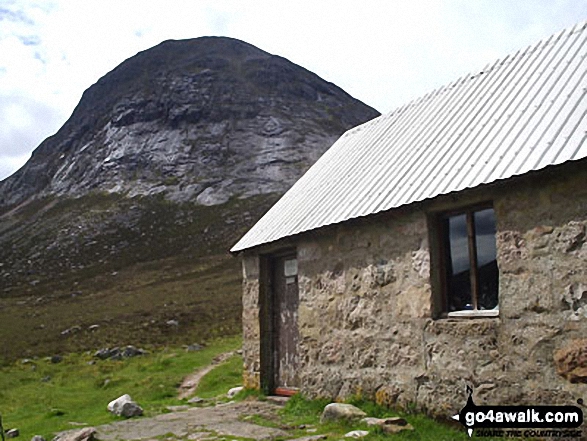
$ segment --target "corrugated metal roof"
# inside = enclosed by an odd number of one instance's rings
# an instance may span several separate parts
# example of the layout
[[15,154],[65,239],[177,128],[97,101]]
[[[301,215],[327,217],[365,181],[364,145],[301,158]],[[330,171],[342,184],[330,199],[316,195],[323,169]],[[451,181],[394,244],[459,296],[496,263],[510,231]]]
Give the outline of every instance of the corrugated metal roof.
[[519,175],[548,166],[587,157],[587,101],[585,97],[587,89],[587,21],[487,66],[483,71],[462,78],[398,109],[346,132],[230,251],[236,252],[324,226],[379,212],[444,194]]

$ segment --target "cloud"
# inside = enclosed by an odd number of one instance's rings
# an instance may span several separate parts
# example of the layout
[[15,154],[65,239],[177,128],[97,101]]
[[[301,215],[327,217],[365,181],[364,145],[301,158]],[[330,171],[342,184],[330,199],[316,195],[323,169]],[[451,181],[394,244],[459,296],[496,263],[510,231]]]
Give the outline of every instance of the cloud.
[[40,144],[57,123],[54,109],[43,103],[26,96],[16,95],[0,95],[0,119],[3,123],[3,129],[0,133],[0,165],[0,180],[7,176],[23,165],[29,157],[32,150]]
[[10,156],[0,155],[0,181],[9,176],[22,167],[30,157],[30,153],[21,154],[21,155],[14,156]]
[[34,25],[34,21],[21,9],[17,7],[16,2],[11,2],[6,5],[12,8],[10,9],[7,7],[0,7],[0,21],[9,21],[15,23],[21,23],[29,25]]
[[336,0],[276,2],[271,0],[197,0],[150,1],[138,0],[46,0],[0,0],[0,114],[15,112],[15,103],[25,109],[20,118],[13,118],[10,127],[4,124],[0,140],[0,161],[7,151],[19,150],[24,155],[63,124],[87,88],[126,59],[167,39],[181,39],[209,35],[223,35],[241,39],[271,53],[285,57],[339,86],[355,97],[383,112],[387,112],[525,46],[535,43],[587,16],[587,2],[572,0],[448,0],[444,1],[422,0],[398,1],[374,0],[367,2]]
[[41,44],[41,40],[39,36],[31,35],[29,36],[17,36],[17,37],[23,45],[28,46],[37,46]]

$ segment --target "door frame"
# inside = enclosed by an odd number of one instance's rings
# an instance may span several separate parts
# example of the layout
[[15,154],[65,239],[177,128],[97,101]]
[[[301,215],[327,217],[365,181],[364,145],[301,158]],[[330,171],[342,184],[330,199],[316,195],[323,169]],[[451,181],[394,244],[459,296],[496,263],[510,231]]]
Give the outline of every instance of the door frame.
[[275,354],[277,350],[277,342],[278,332],[275,321],[276,297],[273,286],[274,284],[275,263],[277,259],[289,256],[297,256],[297,249],[291,247],[278,250],[269,254],[259,255],[260,262],[259,311],[260,337],[260,383],[261,389],[266,395],[279,394],[288,395],[289,391],[278,388],[276,382],[277,371]]

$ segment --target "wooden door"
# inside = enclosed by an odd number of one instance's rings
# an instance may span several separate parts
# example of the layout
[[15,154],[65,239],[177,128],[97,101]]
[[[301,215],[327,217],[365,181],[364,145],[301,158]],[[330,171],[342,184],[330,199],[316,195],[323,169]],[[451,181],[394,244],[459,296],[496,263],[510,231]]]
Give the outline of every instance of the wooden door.
[[298,282],[297,259],[295,254],[276,257],[273,266],[273,293],[274,297],[273,322],[275,333],[273,369],[275,377],[275,391],[279,394],[285,394],[299,387],[299,379],[298,370],[299,366],[298,347],[299,338],[298,327],[298,307],[299,303]]

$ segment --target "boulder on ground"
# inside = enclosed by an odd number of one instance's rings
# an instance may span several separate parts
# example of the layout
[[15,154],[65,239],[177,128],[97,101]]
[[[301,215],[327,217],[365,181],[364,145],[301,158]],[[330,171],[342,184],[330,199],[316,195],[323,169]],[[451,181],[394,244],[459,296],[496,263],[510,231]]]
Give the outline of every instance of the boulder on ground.
[[410,424],[403,425],[389,424],[384,424],[384,425],[380,427],[382,428],[383,432],[387,434],[395,434],[404,431],[413,431],[414,427]]
[[110,402],[107,407],[108,411],[118,416],[122,416],[128,418],[143,415],[143,409],[136,403],[132,399],[128,394],[126,394]]
[[377,426],[390,425],[392,424],[400,426],[405,426],[409,424],[404,418],[398,417],[376,418],[370,417],[362,418],[361,422],[366,424],[369,426]]
[[357,407],[350,404],[340,403],[331,403],[325,407],[321,417],[321,422],[341,420],[354,420],[366,417],[366,413]]
[[137,348],[131,345],[129,345],[124,348],[115,347],[113,348],[103,348],[99,350],[94,353],[94,357],[104,360],[108,359],[113,360],[120,360],[124,358],[130,358],[147,354],[147,351],[140,348]]
[[413,426],[412,426],[404,419],[400,417],[377,418],[367,417],[369,418],[364,418],[360,421],[366,424],[371,427],[372,426],[376,426],[381,428],[384,433],[391,434],[397,433],[406,430],[414,430]]
[[350,432],[349,432],[344,435],[345,438],[353,438],[357,439],[367,437],[365,436],[369,435],[369,432],[364,430],[355,430]]
[[244,390],[244,387],[240,386],[232,388],[228,391],[227,396],[229,398],[234,398],[234,396],[235,396],[243,390]]
[[186,347],[186,351],[189,352],[194,352],[199,351],[203,349],[203,346],[197,343],[195,343],[193,344],[189,345]]
[[95,439],[96,429],[92,427],[88,427],[80,430],[64,432],[56,436],[52,441],[94,441]]
[[122,350],[121,354],[123,358],[130,358],[138,356],[146,355],[146,351],[140,348],[137,348],[131,345],[128,345]]
[[19,437],[20,433],[18,429],[14,428],[14,429],[7,430],[5,433],[7,438],[15,438]]

